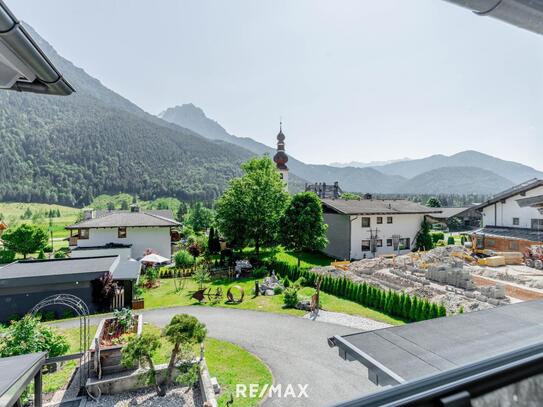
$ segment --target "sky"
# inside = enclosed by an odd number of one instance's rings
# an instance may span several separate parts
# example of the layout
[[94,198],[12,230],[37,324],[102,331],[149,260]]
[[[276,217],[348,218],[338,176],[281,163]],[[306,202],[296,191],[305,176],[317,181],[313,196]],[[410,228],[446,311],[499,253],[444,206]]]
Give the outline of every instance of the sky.
[[543,169],[543,37],[496,20],[477,16],[466,9],[440,0],[228,0],[102,0],[84,1],[62,0],[6,0],[18,18],[29,23],[64,56],[109,87],[150,113],[157,114],[171,106],[192,103],[200,107],[230,133],[274,145],[280,117],[283,121],[287,153],[309,163],[390,160],[404,157],[419,158],[434,154],[452,154],[465,150],[475,150]]

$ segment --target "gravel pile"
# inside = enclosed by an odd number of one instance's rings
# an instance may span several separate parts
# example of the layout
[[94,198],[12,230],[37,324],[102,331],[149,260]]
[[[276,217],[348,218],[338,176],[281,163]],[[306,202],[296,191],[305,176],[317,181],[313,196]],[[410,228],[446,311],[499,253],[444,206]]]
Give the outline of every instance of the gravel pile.
[[158,397],[154,388],[143,389],[135,391],[112,395],[103,395],[98,402],[94,401],[89,401],[86,405],[90,407],[130,407],[134,406],[151,407],[203,407],[199,389],[189,389],[186,387],[172,387],[167,393],[165,397]]

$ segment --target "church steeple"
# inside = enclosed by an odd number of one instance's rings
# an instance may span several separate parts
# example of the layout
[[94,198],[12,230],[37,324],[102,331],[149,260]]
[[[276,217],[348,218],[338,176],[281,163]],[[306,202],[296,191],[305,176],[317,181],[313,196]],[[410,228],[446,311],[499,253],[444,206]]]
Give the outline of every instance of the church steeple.
[[282,130],[282,123],[280,120],[280,127],[279,132],[277,135],[277,151],[273,158],[273,159],[276,164],[277,168],[280,173],[282,179],[284,180],[286,188],[288,187],[288,168],[286,164],[288,161],[288,157],[285,151],[285,142],[284,144],[285,136]]

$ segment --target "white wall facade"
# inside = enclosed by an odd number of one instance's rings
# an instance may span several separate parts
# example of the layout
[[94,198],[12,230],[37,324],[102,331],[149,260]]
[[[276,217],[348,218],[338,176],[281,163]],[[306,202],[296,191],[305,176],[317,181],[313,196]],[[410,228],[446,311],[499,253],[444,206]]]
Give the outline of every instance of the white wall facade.
[[[504,202],[499,201],[482,209],[482,226],[494,226],[509,227],[528,228],[532,228],[532,219],[543,219],[543,215],[535,208],[528,207],[522,208],[515,202],[519,199],[531,197],[539,195],[543,195],[543,185],[526,192],[524,195],[518,194],[505,199]],[[518,224],[514,224],[514,218],[518,218]]]
[[[410,247],[400,251],[401,254],[410,252],[413,248],[415,243],[415,239],[421,227],[421,224],[424,218],[424,214],[395,214],[391,215],[358,215],[350,217],[351,223],[351,258],[356,259],[369,258],[373,257],[372,251],[362,251],[362,240],[370,240],[370,228],[374,232],[377,227],[377,239],[382,241],[382,246],[377,248],[375,256],[398,253],[394,249],[393,245],[387,246],[387,240],[392,238],[393,235],[400,235],[401,239],[409,238]],[[369,227],[362,227],[362,218],[370,218],[370,223]],[[387,216],[392,216],[392,224],[387,223]],[[382,218],[382,223],[378,225],[377,220],[378,216]]]
[[89,239],[78,239],[77,246],[82,247],[102,246],[109,243],[124,244],[126,245],[131,244],[131,257],[135,259],[139,259],[143,256],[146,249],[155,249],[162,257],[171,258],[171,239],[169,227],[126,227],[126,238],[118,238],[118,228],[103,228],[89,229]]

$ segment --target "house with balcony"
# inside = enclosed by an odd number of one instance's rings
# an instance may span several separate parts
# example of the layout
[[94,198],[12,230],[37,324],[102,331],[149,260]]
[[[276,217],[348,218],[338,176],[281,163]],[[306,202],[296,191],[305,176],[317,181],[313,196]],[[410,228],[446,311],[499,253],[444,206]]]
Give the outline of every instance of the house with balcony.
[[490,199],[475,208],[482,213],[482,227],[473,233],[472,240],[475,247],[480,250],[485,249],[499,251],[525,251],[530,245],[543,244],[543,186],[543,179],[532,179],[523,183],[497,194]]
[[88,210],[84,211],[84,218],[81,222],[65,227],[70,231],[69,244],[71,249],[72,257],[85,257],[111,255],[118,255],[125,259],[129,258],[140,259],[148,252],[153,252],[170,259],[172,255],[172,246],[179,238],[179,234],[174,230],[182,224],[173,219],[172,210],[141,210],[135,206],[128,210],[102,211]]
[[406,200],[388,200],[374,199],[368,195],[367,199],[354,200],[332,199],[322,199],[324,220],[328,226],[327,233],[328,244],[324,251],[329,256],[340,259],[361,259],[390,254],[402,254],[411,251],[415,242],[425,216],[440,213],[440,208],[431,208]]

